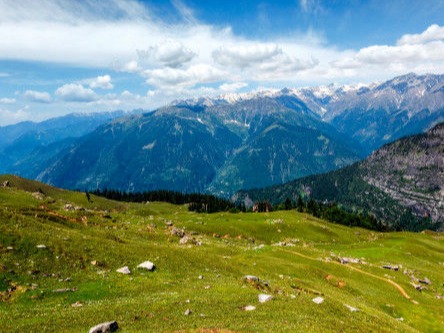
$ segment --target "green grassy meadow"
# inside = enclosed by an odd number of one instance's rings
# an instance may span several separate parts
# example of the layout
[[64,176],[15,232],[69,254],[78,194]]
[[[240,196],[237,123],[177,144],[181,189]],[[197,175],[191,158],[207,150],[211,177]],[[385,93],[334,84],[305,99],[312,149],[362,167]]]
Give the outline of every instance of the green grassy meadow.
[[[188,211],[187,207],[155,202],[144,204],[115,202],[92,195],[89,203],[85,193],[60,190],[35,182],[11,176],[0,176],[0,184],[8,178],[11,187],[0,187],[0,332],[88,332],[89,328],[101,322],[117,320],[120,332],[444,332],[444,235],[439,233],[382,233],[332,224],[295,211],[281,211],[270,213],[228,213],[200,214]],[[184,229],[188,236],[201,244],[179,244],[179,237],[170,233],[173,228]],[[420,292],[412,286],[412,276],[429,279],[432,283]],[[147,260],[154,262],[157,268],[152,272],[136,269],[137,265]],[[361,263],[340,264],[340,257],[359,258]],[[259,304],[259,293],[273,294],[273,300]],[[244,282],[244,275],[254,275],[260,278],[260,283]],[[128,265],[132,274],[124,275],[115,270]],[[398,271],[383,269],[386,264],[401,266]],[[319,296],[324,298],[323,304],[315,304],[312,300]],[[246,305],[256,306],[255,311],[243,311]],[[348,307],[359,309],[353,313]],[[184,315],[188,308],[192,314]],[[36,248],[41,243],[46,248]]]

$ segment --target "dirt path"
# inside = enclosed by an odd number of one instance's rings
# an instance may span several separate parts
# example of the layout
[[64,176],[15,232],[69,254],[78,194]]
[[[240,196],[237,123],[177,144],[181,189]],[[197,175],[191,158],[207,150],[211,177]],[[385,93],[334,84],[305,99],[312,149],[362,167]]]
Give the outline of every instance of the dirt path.
[[[374,278],[388,283],[394,286],[401,294],[401,295],[414,304],[418,304],[418,302],[412,299],[400,285],[395,282],[391,280],[365,271],[359,268],[349,265],[345,264],[345,265],[338,262],[333,261],[329,262],[324,262],[327,263],[339,265],[341,266],[360,273]],[[303,258],[310,260],[316,261],[320,261],[319,259],[311,257],[296,251],[286,250],[282,250],[285,252],[296,255]]]

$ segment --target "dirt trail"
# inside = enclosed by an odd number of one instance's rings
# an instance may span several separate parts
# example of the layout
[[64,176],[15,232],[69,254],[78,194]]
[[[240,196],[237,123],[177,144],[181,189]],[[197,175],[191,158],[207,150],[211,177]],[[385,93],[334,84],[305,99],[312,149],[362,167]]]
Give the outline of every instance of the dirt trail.
[[[394,286],[401,294],[401,295],[414,304],[418,304],[418,302],[412,299],[400,285],[395,282],[391,280],[365,271],[359,268],[351,266],[352,265],[345,265],[338,262],[332,261],[328,262],[324,262],[327,263],[334,264],[342,266],[360,273],[377,279],[388,283]],[[296,255],[303,258],[310,260],[317,261],[321,261],[317,258],[314,258],[301,253],[296,251],[286,250],[282,250],[285,252]]]

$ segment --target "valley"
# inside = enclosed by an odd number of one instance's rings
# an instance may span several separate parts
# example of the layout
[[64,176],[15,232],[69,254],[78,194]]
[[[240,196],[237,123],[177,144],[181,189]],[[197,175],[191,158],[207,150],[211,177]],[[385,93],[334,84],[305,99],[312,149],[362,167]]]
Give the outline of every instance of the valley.
[[[391,332],[441,332],[444,326],[443,307],[444,295],[442,268],[444,264],[443,234],[433,232],[413,233],[406,232],[382,233],[332,224],[303,213],[284,211],[269,213],[227,213],[201,214],[189,212],[186,205],[177,206],[158,202],[140,204],[117,202],[91,195],[89,202],[85,193],[62,190],[14,176],[0,176],[0,183],[9,182],[9,186],[0,188],[0,242],[1,296],[0,319],[4,332],[21,332],[43,326],[46,331],[83,332],[99,323],[116,320],[121,332],[281,332],[295,331],[316,332],[345,332],[366,331]],[[152,272],[135,268],[147,259],[156,265]],[[272,299],[264,303],[258,301],[259,294],[271,295]],[[115,271],[127,265],[131,273],[127,275]],[[259,282],[247,282],[246,275],[258,276]]]

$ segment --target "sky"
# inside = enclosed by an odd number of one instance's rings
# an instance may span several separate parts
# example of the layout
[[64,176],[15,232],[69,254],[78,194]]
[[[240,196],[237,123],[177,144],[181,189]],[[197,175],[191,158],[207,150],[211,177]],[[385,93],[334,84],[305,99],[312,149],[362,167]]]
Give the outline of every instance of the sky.
[[211,96],[273,88],[317,86],[331,84],[354,84],[381,81],[411,72],[443,74],[444,68],[444,0],[294,0],[290,1],[212,0],[201,1],[193,0],[110,0],[106,1],[92,0],[0,0],[0,127],[26,120],[38,121],[74,112],[95,112],[138,109],[153,110],[174,100],[202,96]]

